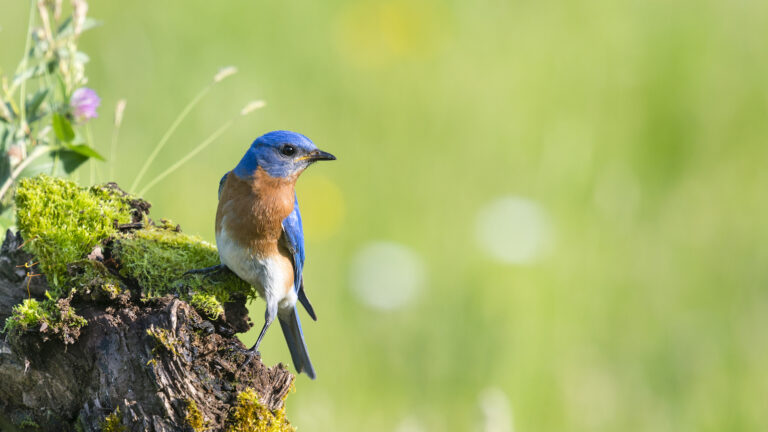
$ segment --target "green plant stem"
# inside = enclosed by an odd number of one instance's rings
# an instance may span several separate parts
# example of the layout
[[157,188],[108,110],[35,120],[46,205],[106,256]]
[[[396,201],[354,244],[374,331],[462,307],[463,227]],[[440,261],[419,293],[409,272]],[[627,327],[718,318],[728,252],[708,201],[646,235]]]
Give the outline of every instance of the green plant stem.
[[[148,168],[168,141],[180,124],[189,113],[211,89],[216,82],[212,82],[202,89],[195,97],[192,101],[188,103],[163,136],[158,144],[147,159],[137,175],[130,189],[131,191],[135,190],[146,172]],[[148,186],[143,189],[148,189]]]
[[[28,62],[31,39],[31,33],[34,22],[35,0],[30,0],[30,8],[26,39],[22,62],[21,62],[19,67],[21,72],[26,70]],[[21,81],[20,88],[20,133],[26,133],[26,108],[25,104],[26,94],[26,79]]]
[[181,166],[198,153],[204,149],[214,141],[230,127],[231,127],[235,120],[230,120],[224,124],[199,145],[178,161],[165,170],[140,191],[138,195],[143,196],[147,191]]
[[114,174],[115,156],[116,152],[120,126],[115,126],[113,129],[112,138],[110,147],[109,162],[109,175],[107,181],[115,181]]
[[30,163],[50,150],[50,146],[41,145],[36,146],[34,151],[15,168],[11,175],[4,183],[0,189],[0,202],[8,191],[13,183],[16,179],[21,173]]
[[[90,181],[89,185],[94,185],[96,180],[96,174],[95,170],[96,170],[94,158],[90,158],[89,161]],[[87,145],[93,148],[94,147],[90,127],[90,125],[86,125],[85,132],[86,130]]]

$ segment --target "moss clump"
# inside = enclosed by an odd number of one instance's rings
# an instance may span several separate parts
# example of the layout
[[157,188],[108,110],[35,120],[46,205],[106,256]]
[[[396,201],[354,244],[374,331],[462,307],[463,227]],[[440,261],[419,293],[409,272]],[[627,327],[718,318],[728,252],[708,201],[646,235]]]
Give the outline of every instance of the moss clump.
[[239,292],[253,297],[254,293],[251,287],[232,274],[224,274],[204,284],[202,276],[192,275],[185,278],[184,273],[188,270],[207,267],[218,264],[219,258],[216,248],[198,237],[179,232],[167,221],[164,226],[150,227],[132,232],[122,237],[117,243],[113,252],[122,264],[121,272],[123,276],[135,279],[144,290],[146,296],[158,296],[181,291],[199,291],[203,294],[214,295],[219,303],[228,302],[231,293]]
[[95,260],[84,259],[67,264],[68,272],[72,277],[69,288],[74,289],[81,293],[86,294],[93,292],[100,294],[109,294],[108,297],[113,298],[110,294],[118,295],[122,292],[121,285],[121,279],[111,273],[102,262]]
[[208,422],[205,421],[202,414],[194,400],[190,399],[186,399],[186,411],[185,420],[190,427],[196,432],[201,432],[206,430]]
[[104,420],[100,425],[103,432],[124,432],[128,429],[122,424],[122,415],[118,406],[114,412],[107,416]]
[[2,332],[15,331],[23,331],[41,324],[47,320],[48,315],[47,311],[43,308],[42,304],[35,299],[26,299],[20,304],[13,306],[12,311],[12,315],[6,321]]
[[35,299],[26,299],[21,303],[13,307],[11,316],[7,318],[2,331],[15,337],[29,329],[39,327],[42,334],[58,335],[66,343],[73,343],[74,339],[71,334],[78,333],[77,329],[84,327],[88,323],[85,319],[75,313],[74,309],[67,306],[62,308],[60,302],[55,300],[47,293],[49,297],[41,303]]
[[[255,298],[256,290],[230,272],[223,272],[212,278],[206,278],[201,275],[183,275],[187,270],[208,267],[219,263],[218,253],[215,247],[197,237],[181,233],[179,227],[170,221],[162,220],[156,225],[146,217],[129,232],[121,232],[116,226],[137,221],[150,205],[126,195],[117,188],[105,186],[82,188],[69,181],[43,175],[21,181],[16,196],[18,226],[25,241],[25,250],[39,259],[39,270],[46,275],[51,291],[48,299],[41,303],[29,302],[22,304],[6,322],[4,330],[23,330],[38,325],[47,325],[55,333],[67,335],[66,325],[81,326],[82,320],[69,305],[59,302],[64,297],[76,293],[82,298],[88,294],[93,301],[114,301],[127,286],[140,285],[144,297],[162,296],[170,293],[178,294],[211,319],[218,319],[223,312],[222,304],[228,302],[233,293],[245,294],[246,298]],[[64,337],[68,344],[72,338]]]
[[203,313],[212,320],[217,320],[224,312],[223,306],[221,304],[213,294],[194,293],[191,297],[189,302],[194,308]]
[[258,395],[255,390],[249,388],[237,395],[237,404],[233,409],[228,420],[229,425],[227,429],[228,432],[293,432],[295,429],[286,418],[284,408],[276,410],[269,410],[260,403]]
[[[92,249],[102,241],[118,233],[114,223],[129,223],[132,218],[128,199],[117,195],[113,190],[97,187],[81,188],[72,182],[42,175],[21,180],[15,196],[17,211],[16,218],[19,229],[25,241],[24,249],[39,259],[39,269],[46,275],[51,291],[41,303],[31,298],[13,308],[13,313],[6,321],[3,330],[15,335],[31,327],[41,326],[41,332],[60,335],[66,344],[74,342],[72,335],[78,334],[77,329],[85,325],[85,320],[77,315],[69,305],[60,303],[61,298],[72,293],[78,275],[69,271],[68,266],[72,263],[83,260]],[[93,279],[93,272],[81,273],[84,278]]]
[[23,237],[26,241],[24,249],[39,258],[41,271],[47,276],[49,285],[53,288],[53,296],[57,298],[61,296],[64,288],[72,279],[67,270],[67,264],[83,259],[91,250],[103,240],[118,233],[114,223],[129,223],[132,219],[128,200],[117,195],[111,190],[95,186],[87,189],[78,187],[75,183],[58,178],[43,175],[21,180],[16,193],[17,223]]

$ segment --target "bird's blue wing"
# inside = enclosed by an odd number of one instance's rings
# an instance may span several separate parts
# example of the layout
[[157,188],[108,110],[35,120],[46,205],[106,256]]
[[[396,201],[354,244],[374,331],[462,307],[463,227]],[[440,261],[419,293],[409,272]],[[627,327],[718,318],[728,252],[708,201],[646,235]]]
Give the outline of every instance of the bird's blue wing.
[[293,211],[282,221],[284,236],[287,246],[293,257],[294,269],[294,289],[298,295],[298,299],[302,304],[313,319],[316,320],[316,316],[310,303],[305,294],[302,274],[305,257],[304,240],[302,222],[297,199],[295,198]]
[[293,256],[295,274],[294,277],[294,286],[296,291],[298,291],[304,262],[305,258],[303,230],[300,212],[298,202],[295,198],[293,211],[283,220],[282,224],[288,247]]
[[228,172],[224,174],[219,183],[218,193],[218,197],[220,200],[222,190],[228,175],[229,175],[230,172]]

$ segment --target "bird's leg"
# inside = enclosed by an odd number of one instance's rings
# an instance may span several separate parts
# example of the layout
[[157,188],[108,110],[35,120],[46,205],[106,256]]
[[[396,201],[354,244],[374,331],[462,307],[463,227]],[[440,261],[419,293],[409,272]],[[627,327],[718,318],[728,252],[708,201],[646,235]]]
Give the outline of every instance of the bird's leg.
[[229,269],[223,264],[216,265],[200,269],[194,269],[186,271],[183,275],[194,274],[203,274],[207,278],[211,276],[220,272]]
[[258,348],[262,340],[265,335],[267,330],[277,315],[277,304],[271,305],[268,302],[267,308],[265,312],[265,322],[258,337],[256,342],[248,351],[248,357],[241,367],[240,369],[243,370],[250,362],[255,355],[259,353]]

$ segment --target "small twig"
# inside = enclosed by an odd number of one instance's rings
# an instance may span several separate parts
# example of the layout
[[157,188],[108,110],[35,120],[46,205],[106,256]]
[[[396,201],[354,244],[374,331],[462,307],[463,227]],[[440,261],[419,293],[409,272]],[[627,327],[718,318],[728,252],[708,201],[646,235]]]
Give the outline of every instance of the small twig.
[[[31,299],[31,294],[30,289],[31,279],[34,277],[41,276],[41,274],[33,274],[27,270],[26,274],[27,284],[28,298]],[[34,266],[38,264],[38,262],[36,262],[30,263],[26,262],[22,265],[17,265],[16,267],[18,268],[23,267],[27,269],[31,269]]]
[[25,240],[22,244],[18,246],[16,250],[20,250],[21,249],[29,242],[36,240],[39,236],[35,235],[37,236],[35,236],[28,240]]

